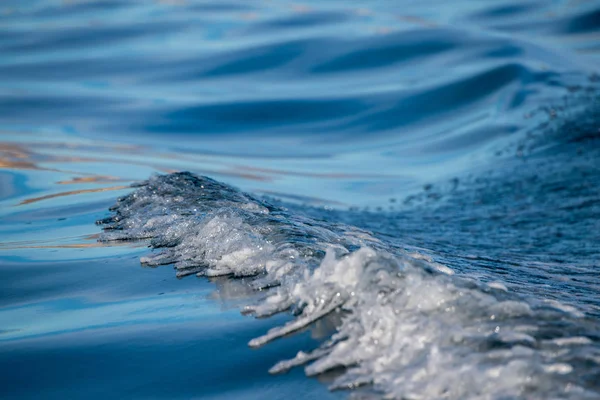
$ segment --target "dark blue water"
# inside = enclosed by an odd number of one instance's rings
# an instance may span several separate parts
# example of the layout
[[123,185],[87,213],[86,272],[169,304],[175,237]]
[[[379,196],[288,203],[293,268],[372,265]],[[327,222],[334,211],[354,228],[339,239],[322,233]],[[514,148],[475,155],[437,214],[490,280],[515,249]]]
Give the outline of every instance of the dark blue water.
[[[111,1],[7,0],[0,5],[0,398],[13,398],[343,398],[349,395],[400,398],[600,398],[600,92],[600,4],[596,1],[351,1]],[[304,321],[301,332],[254,350],[246,343],[292,321]],[[278,362],[315,349],[313,365],[270,377],[268,370]],[[132,193],[131,183],[185,170],[217,180],[170,174],[152,181],[109,211],[117,198]],[[243,317],[238,311],[249,304],[256,315],[291,310],[266,319]],[[180,275],[201,274],[177,280],[172,269],[157,264],[175,264]],[[104,220],[111,229],[102,235],[95,221]],[[330,393],[328,386],[361,390]]]

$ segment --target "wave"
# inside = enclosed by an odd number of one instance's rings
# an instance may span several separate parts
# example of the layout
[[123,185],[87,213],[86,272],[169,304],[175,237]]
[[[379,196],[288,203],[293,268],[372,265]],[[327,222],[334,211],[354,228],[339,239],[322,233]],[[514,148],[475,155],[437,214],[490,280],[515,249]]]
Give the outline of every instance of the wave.
[[316,321],[325,318],[338,319],[336,330],[314,350],[300,351],[292,360],[283,360],[270,369],[273,374],[304,364],[307,375],[313,376],[334,370],[337,375],[331,389],[367,387],[370,395],[407,399],[474,399],[527,398],[591,399],[600,397],[600,337],[596,323],[574,307],[541,297],[517,295],[500,282],[484,283],[434,261],[423,252],[410,252],[398,245],[358,228],[315,218],[274,205],[211,179],[184,172],[153,177],[138,185],[134,192],[122,198],[111,209],[113,216],[97,222],[105,227],[101,241],[150,239],[150,246],[158,251],[140,259],[146,265],[174,264],[177,275],[228,276],[239,278],[256,292],[242,311],[261,318],[288,311],[294,316],[292,320],[250,341],[249,346],[259,347],[296,331],[308,328]]

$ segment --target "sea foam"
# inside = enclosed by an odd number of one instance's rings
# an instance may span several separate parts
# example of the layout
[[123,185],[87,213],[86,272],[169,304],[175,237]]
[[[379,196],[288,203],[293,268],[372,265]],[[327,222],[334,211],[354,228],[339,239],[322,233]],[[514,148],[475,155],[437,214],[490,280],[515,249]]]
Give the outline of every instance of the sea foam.
[[287,211],[213,180],[187,172],[154,177],[138,185],[134,192],[122,198],[111,209],[113,216],[97,222],[104,225],[103,241],[148,239],[156,251],[140,260],[147,265],[173,264],[179,275],[250,277],[247,284],[259,294],[241,311],[263,317],[290,310],[295,318],[250,341],[249,346],[258,347],[333,315],[340,316],[335,332],[316,349],[299,351],[293,359],[280,361],[269,370],[276,374],[304,364],[307,375],[317,375],[334,370],[339,372],[331,389],[366,387],[377,396],[402,399],[499,399],[516,398],[539,399],[599,399],[600,393],[598,386],[600,353],[597,328],[579,312],[539,299],[518,297],[497,282],[487,285],[459,274],[419,253],[408,253],[363,230],[351,226],[323,221]]

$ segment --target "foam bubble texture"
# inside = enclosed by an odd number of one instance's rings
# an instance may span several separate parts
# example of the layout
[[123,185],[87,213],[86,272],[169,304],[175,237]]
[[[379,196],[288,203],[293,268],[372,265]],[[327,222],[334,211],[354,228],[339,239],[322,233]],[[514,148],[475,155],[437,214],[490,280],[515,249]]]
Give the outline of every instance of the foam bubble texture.
[[501,284],[486,285],[452,273],[450,269],[418,254],[408,254],[362,230],[290,213],[211,179],[186,173],[152,177],[138,186],[135,192],[120,199],[112,209],[113,216],[98,222],[104,226],[103,241],[150,239],[151,246],[159,251],[140,259],[147,265],[173,264],[179,276],[193,273],[208,276],[251,277],[249,285],[267,293],[254,304],[246,306],[243,311],[263,317],[292,309],[296,317],[285,325],[274,328],[248,343],[255,348],[305,327],[334,313],[342,315],[336,331],[315,350],[301,351],[292,360],[283,360],[270,370],[275,374],[304,364],[307,375],[316,375],[333,370],[342,370],[331,388],[355,388],[366,385],[380,397],[404,399],[600,399],[600,351],[598,325],[576,311],[535,298],[525,299],[512,294]]

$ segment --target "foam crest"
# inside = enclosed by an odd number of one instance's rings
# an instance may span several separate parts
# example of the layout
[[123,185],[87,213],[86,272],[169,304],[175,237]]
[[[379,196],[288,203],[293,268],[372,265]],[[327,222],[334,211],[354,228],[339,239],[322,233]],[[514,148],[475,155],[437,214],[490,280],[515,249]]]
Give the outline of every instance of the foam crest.
[[250,298],[256,302],[243,308],[245,312],[264,317],[290,309],[296,318],[250,341],[249,346],[257,347],[311,325],[316,321],[334,314],[341,320],[335,332],[317,348],[309,352],[301,351],[292,360],[283,360],[270,369],[273,374],[304,365],[308,376],[337,370],[338,375],[330,388],[356,388],[366,385],[379,396],[404,399],[490,399],[513,398],[542,399],[553,398],[572,399],[599,398],[600,354],[597,327],[576,311],[540,300],[519,298],[501,284],[483,284],[455,274],[452,270],[424,256],[406,253],[364,231],[345,225],[326,222],[291,213],[210,179],[185,173],[154,177],[140,185],[135,192],[119,200],[112,209],[114,216],[98,222],[106,226],[101,241],[149,239],[158,252],[141,259],[148,265],[174,264],[178,275],[194,273],[208,276],[225,275],[251,277],[249,286],[266,294]]

